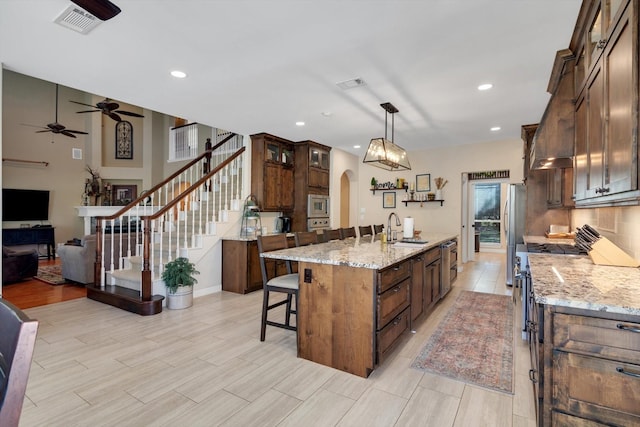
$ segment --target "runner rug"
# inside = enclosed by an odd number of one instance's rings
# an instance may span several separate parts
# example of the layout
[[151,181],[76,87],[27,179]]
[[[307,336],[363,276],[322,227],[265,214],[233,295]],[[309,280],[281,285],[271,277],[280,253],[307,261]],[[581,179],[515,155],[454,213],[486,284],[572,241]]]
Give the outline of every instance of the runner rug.
[[513,393],[513,305],[511,296],[499,295],[467,291],[462,291],[456,301],[413,363],[412,367],[503,392]]
[[61,272],[61,265],[52,265],[50,266],[39,266],[37,275],[33,278],[52,285],[60,285],[66,283],[66,280],[62,277]]

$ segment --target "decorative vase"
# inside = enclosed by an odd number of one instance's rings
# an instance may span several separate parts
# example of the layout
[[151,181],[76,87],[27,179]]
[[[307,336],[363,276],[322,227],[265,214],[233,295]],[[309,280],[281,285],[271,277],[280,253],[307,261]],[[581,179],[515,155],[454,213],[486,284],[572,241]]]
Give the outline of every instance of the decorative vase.
[[441,189],[437,189],[435,195],[435,199],[438,200],[443,200],[442,197],[442,191]]
[[191,307],[193,304],[193,286],[179,286],[175,293],[167,292],[166,299],[166,309],[183,309]]

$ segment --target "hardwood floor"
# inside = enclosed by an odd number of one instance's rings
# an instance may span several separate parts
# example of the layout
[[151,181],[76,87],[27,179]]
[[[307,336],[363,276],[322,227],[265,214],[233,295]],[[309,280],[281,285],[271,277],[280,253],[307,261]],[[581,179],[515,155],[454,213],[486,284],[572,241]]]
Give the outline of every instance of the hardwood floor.
[[479,253],[476,262],[465,264],[450,294],[438,304],[429,318],[415,325],[416,334],[406,334],[405,341],[388,360],[366,379],[297,358],[294,332],[268,327],[265,342],[259,342],[261,292],[242,295],[223,292],[194,299],[194,307],[186,310],[165,310],[159,315],[143,317],[83,298],[26,309],[28,315],[41,321],[20,426],[27,426],[259,426],[535,426],[531,384],[528,377],[529,362],[527,345],[514,332],[515,391],[513,395],[489,390],[413,369],[409,366],[462,289],[510,295],[511,290],[504,285],[505,255]]
[[[19,282],[3,285],[2,290],[2,297],[9,301],[21,309],[25,309],[80,298],[86,297],[86,288],[81,285],[68,284],[58,285],[51,285],[35,279],[28,279]],[[39,266],[52,265],[59,265],[61,259],[57,258],[56,260],[39,260]]]

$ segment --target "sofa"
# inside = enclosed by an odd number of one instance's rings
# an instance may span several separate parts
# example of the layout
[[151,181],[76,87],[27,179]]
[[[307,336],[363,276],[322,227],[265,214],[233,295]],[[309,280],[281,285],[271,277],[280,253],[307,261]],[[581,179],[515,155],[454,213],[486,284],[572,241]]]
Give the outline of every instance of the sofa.
[[38,253],[35,249],[21,250],[15,250],[5,246],[3,246],[3,250],[2,283],[4,284],[16,282],[31,277],[36,276],[38,271]]
[[[94,271],[96,244],[96,234],[90,234],[85,236],[78,241],[59,246],[57,249],[57,253],[61,260],[61,272],[63,277],[70,281],[83,284],[95,283]],[[136,236],[138,244],[142,242],[142,237],[141,233],[124,233],[122,234],[105,234],[104,253],[105,253],[104,262],[104,266],[109,271],[112,260],[112,255],[111,248],[113,235],[113,244],[114,248],[113,257],[114,268],[119,269],[119,261],[120,257],[126,257],[130,247],[132,255],[135,254]],[[123,253],[120,255],[120,247],[122,241]]]

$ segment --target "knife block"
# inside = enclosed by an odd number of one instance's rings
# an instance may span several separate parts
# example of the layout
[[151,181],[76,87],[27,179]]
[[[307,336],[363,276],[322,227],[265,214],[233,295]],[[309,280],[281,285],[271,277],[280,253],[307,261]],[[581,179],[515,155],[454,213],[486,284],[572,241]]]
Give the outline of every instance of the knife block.
[[589,255],[593,263],[599,265],[619,266],[630,267],[636,267],[640,266],[640,263],[627,254],[621,249],[605,237],[602,237],[593,244]]

